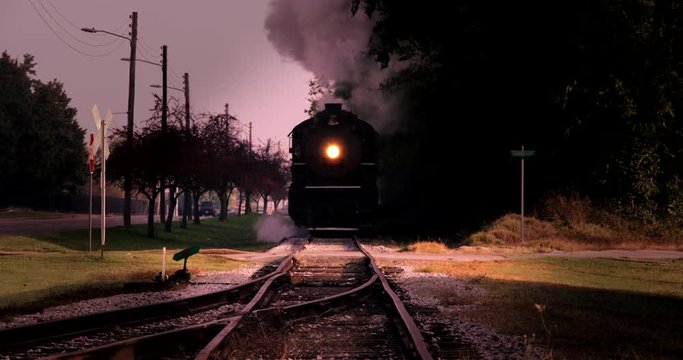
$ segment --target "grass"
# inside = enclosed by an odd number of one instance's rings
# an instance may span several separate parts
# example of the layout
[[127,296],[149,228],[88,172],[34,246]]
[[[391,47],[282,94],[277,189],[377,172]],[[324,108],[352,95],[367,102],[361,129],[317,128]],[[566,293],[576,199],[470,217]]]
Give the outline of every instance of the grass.
[[406,248],[407,251],[418,253],[428,253],[443,254],[451,252],[451,250],[444,243],[435,241],[419,241],[408,245]]
[[430,291],[443,304],[458,305],[477,304],[477,306],[461,307],[450,312],[451,316],[467,319],[496,329],[505,334],[533,337],[537,344],[546,348],[546,353],[557,359],[668,359],[683,358],[683,331],[680,326],[683,310],[683,260],[648,262],[639,262],[610,259],[539,258],[530,260],[462,263],[435,262],[431,264],[416,265],[418,270],[449,274],[464,279],[469,286],[480,286],[487,290],[488,296],[474,296],[466,291],[456,291],[446,288],[435,288]]
[[0,279],[0,312],[23,311],[46,305],[52,305],[72,298],[77,293],[94,294],[121,290],[124,283],[132,281],[150,281],[161,268],[162,246],[167,248],[166,262],[168,274],[183,267],[182,261],[176,262],[172,260],[173,254],[182,249],[196,245],[200,246],[200,252],[188,259],[188,267],[193,274],[205,271],[228,271],[244,264],[226,259],[209,250],[215,248],[227,248],[252,251],[266,250],[274,245],[256,241],[252,229],[256,216],[231,217],[227,222],[220,222],[216,219],[204,220],[201,225],[190,224],[186,230],[175,226],[172,233],[165,232],[160,224],[157,229],[158,238],[152,239],[145,237],[146,225],[134,225],[131,229],[119,228],[107,229],[107,240],[104,253],[104,258],[100,258],[99,231],[93,233],[93,252],[88,253],[88,230],[21,236],[0,235],[0,255],[0,271],[3,275]]
[[649,237],[631,232],[627,226],[616,228],[596,223],[586,222],[568,223],[564,221],[545,221],[530,217],[524,217],[524,241],[521,240],[521,220],[518,214],[507,214],[475,233],[469,237],[469,244],[475,246],[498,246],[507,247],[511,246],[529,248],[541,251],[545,251],[554,249],[567,251],[617,249],[646,249],[683,250],[683,237],[671,237],[667,238],[655,237]]

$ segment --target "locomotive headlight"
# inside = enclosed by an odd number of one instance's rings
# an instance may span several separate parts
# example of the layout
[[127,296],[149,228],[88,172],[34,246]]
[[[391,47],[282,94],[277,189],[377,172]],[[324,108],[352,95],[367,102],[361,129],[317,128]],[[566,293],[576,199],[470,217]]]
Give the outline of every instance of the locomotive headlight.
[[326,147],[325,152],[325,154],[329,160],[335,160],[339,158],[341,154],[341,150],[338,145],[334,144],[331,144]]

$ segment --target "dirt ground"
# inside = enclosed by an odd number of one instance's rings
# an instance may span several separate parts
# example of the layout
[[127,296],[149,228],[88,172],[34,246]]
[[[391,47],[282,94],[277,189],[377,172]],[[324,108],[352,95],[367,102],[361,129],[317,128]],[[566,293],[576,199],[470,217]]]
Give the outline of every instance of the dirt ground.
[[[670,260],[683,258],[683,251],[657,250],[612,250],[567,252],[563,251],[557,251],[541,253],[530,253],[522,249],[506,249],[484,248],[465,247],[455,250],[450,253],[440,254],[419,253],[402,251],[400,249],[373,245],[363,245],[377,260],[443,261],[465,262],[470,261],[484,261],[507,260],[545,257],[604,258],[639,260]],[[265,263],[277,260],[283,255],[270,253],[240,252],[241,253],[227,254],[222,256],[233,260]]]

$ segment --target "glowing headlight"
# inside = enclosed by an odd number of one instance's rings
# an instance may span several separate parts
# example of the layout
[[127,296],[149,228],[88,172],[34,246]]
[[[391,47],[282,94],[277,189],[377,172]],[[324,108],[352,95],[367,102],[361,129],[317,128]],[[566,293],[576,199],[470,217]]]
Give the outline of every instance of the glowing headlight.
[[325,150],[325,154],[329,159],[334,160],[340,157],[341,151],[339,147],[335,144],[331,144],[327,146]]

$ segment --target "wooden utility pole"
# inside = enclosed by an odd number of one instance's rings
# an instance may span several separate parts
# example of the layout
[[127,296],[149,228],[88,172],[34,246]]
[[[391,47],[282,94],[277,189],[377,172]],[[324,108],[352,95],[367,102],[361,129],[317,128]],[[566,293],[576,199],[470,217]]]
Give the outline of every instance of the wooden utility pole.
[[[185,129],[189,140],[191,136],[190,119],[190,107],[189,84],[189,74],[185,72],[184,77],[184,83],[185,105]],[[190,189],[186,188],[184,191],[184,205],[183,214],[180,227],[183,228],[187,228],[187,217],[191,210],[191,202]]]
[[189,75],[188,73],[184,73],[184,84],[185,106],[185,123],[186,129],[189,134],[190,128],[190,105],[189,84]]
[[161,123],[162,131],[167,131],[167,46],[163,44],[162,49],[162,114]]
[[[133,12],[131,16],[130,60],[129,67],[129,86],[128,99],[127,122],[127,132],[126,147],[128,154],[132,153],[133,138],[134,130],[134,110],[135,88],[135,72],[136,54],[137,32],[137,24],[138,16],[137,12]],[[131,227],[131,210],[132,176],[129,168],[124,175],[124,194],[123,215],[124,227]]]
[[[249,190],[245,192],[245,210],[244,214],[246,215],[251,213],[252,212],[251,205],[251,190]],[[251,158],[252,156],[252,122],[250,122],[249,125],[249,140],[248,157]]]
[[[162,132],[166,132],[167,128],[167,46],[163,44],[162,49],[162,109],[161,128]],[[163,223],[165,222],[165,209],[166,205],[165,196],[165,180],[163,177],[160,182],[160,204],[159,208],[160,222]]]

